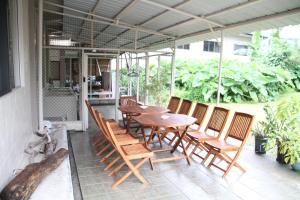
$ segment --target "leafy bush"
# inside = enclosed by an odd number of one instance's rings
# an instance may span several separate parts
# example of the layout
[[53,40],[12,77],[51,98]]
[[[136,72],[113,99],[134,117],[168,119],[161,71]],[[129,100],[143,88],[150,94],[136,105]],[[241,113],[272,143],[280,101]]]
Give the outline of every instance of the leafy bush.
[[[275,111],[274,109],[275,117],[272,121],[272,123],[277,125],[267,134],[268,140],[267,149],[277,149],[277,146],[281,154],[285,155],[285,161],[288,163],[293,164],[300,161],[300,101],[296,98],[289,98],[289,99],[282,101],[277,105]],[[270,107],[264,111],[272,110]]]
[[[262,102],[272,100],[277,97],[280,93],[289,87],[293,87],[293,85],[290,72],[279,67],[270,67],[262,64],[258,65],[255,63],[244,63],[232,60],[223,60],[221,96],[221,101],[226,102],[241,102],[245,101]],[[176,68],[177,73],[176,78],[176,86],[187,91],[185,94],[185,98],[187,98],[198,101],[210,102],[214,102],[217,94],[218,78],[218,60],[216,59],[201,62],[200,61],[178,62]]]
[[271,45],[272,45],[270,49],[267,53],[263,53],[261,52],[259,56],[263,58],[262,63],[263,63],[271,67],[280,67],[287,70],[291,73],[292,77],[292,82],[295,88],[299,91],[300,89],[300,59],[299,61],[300,54],[300,50],[298,46],[296,40],[294,45],[287,43],[287,41],[279,37],[279,32],[277,29],[272,35]]

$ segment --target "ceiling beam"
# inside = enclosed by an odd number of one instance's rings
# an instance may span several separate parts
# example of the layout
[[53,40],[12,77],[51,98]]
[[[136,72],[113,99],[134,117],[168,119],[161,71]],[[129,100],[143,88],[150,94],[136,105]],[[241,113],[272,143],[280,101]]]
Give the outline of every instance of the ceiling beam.
[[[171,11],[167,9],[166,10],[154,16],[143,22],[139,24],[139,26],[143,26],[158,19],[158,18],[167,13]],[[177,4],[176,5],[171,8],[173,8],[177,9],[186,4],[190,2],[192,0],[186,0],[182,2]]]
[[[93,15],[100,4],[100,3],[104,1],[102,0],[98,0],[90,11],[89,13],[93,13]],[[82,29],[84,26],[86,22],[87,21],[83,20],[80,26],[80,29],[77,35],[76,34],[76,38],[81,34],[83,29]],[[91,16],[88,14],[87,13],[86,18],[88,18]]]
[[[174,36],[162,33],[152,30],[141,27],[138,27],[124,22],[118,21],[116,22],[115,20],[98,15],[86,12],[85,12],[71,8],[57,4],[56,4],[48,2],[46,3],[49,4],[55,5],[59,7],[64,7],[65,9],[69,9],[75,12],[78,12],[84,14],[88,14],[94,17],[93,19],[77,16],[75,14],[71,14],[63,13],[47,9],[44,9],[44,12],[46,12],[54,14],[67,16],[73,18],[82,19],[87,21],[110,25],[126,29],[134,30],[138,29],[138,31],[156,35],[163,36],[171,38],[174,38]],[[109,21],[114,21],[112,22]]]
[[[203,16],[205,18],[209,18],[224,14],[234,10],[241,9],[245,7],[249,6],[255,3],[257,3],[262,0],[249,0],[243,3],[238,4],[231,6],[228,7]],[[174,28],[176,28],[182,25],[195,22],[196,20],[192,18],[191,18],[178,23],[172,25],[159,30],[160,31],[168,31]]]
[[[220,28],[215,28],[215,31],[227,30],[228,29],[235,28],[241,26],[243,26],[258,22],[269,20],[271,19],[283,17],[296,14],[300,14],[300,7],[277,13],[269,15],[259,17],[250,19],[243,21],[235,23],[230,24],[223,28],[219,27]],[[200,31],[184,35],[179,38],[177,38],[177,40],[200,35],[206,34],[210,32],[210,30],[208,29],[206,30]]]
[[186,12],[185,11],[170,7],[163,4],[162,4],[148,0],[141,0],[142,2],[158,7],[166,9],[179,14],[190,17],[196,20],[200,21],[204,21],[210,24],[220,27],[224,27],[225,26],[221,24],[213,21],[213,20],[206,19],[205,17],[201,16],[194,15],[190,13]]
[[[133,7],[139,2],[141,1],[139,0],[133,0],[118,13],[113,17],[114,20],[118,20],[119,21],[121,17],[122,16],[123,16],[131,10],[132,10]],[[101,30],[100,29],[99,34],[96,34],[94,38],[94,39],[98,39],[97,38],[100,34],[101,32],[105,32],[110,26],[109,25],[105,27]]]
[[[150,18],[145,21],[142,22],[137,25],[138,26],[143,26],[147,24],[148,23],[152,22],[168,12],[171,12],[168,10],[166,10]],[[186,0],[182,2],[177,4],[174,6],[172,7],[174,8],[178,8],[191,1],[192,0]],[[125,31],[120,32],[122,33],[117,34],[117,36],[120,36],[127,33],[128,31],[129,33],[129,30],[125,30]],[[117,39],[118,38],[115,38],[111,40],[106,43],[108,44],[113,41]]]
[[130,3],[124,8],[115,16],[113,17],[116,19],[122,19],[120,18],[128,14],[128,12],[132,10],[134,6],[138,4],[141,0],[132,0],[134,1],[130,1],[132,2]]
[[[107,36],[109,36],[118,37],[119,39],[130,42],[135,42],[135,41],[130,39],[118,36],[113,34],[107,33],[100,33]],[[57,23],[67,27],[78,28],[78,26],[74,25],[67,24],[62,22],[57,22]],[[90,29],[82,27],[83,30],[91,31]],[[93,33],[98,33],[98,31],[94,30]],[[146,43],[138,42],[144,44]],[[72,33],[68,33],[66,34],[70,34]]]

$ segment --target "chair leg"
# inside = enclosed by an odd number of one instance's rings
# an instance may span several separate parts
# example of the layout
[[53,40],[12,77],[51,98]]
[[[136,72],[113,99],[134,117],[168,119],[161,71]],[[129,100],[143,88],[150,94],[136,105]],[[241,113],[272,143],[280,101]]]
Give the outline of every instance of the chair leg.
[[199,144],[195,144],[195,145],[192,151],[189,155],[190,156],[192,156],[195,152],[199,146]]
[[101,159],[100,160],[99,162],[103,162],[107,160],[116,150],[117,149],[114,149],[112,150],[105,156]]
[[206,161],[212,153],[212,151],[210,150],[202,161],[201,164],[204,165]]
[[108,144],[104,147],[104,148],[99,151],[96,155],[98,157],[104,152],[112,145]]
[[214,162],[216,160],[217,156],[215,153],[213,158],[214,159],[212,159],[207,167],[210,168]]
[[117,180],[112,186],[112,188],[114,188],[120,184],[125,181],[125,179],[129,177],[132,173],[143,183],[146,184],[147,182],[144,177],[140,174],[138,170],[142,165],[148,158],[146,158],[142,159],[136,166],[134,166],[128,161],[125,161],[130,170],[129,172],[128,172]]
[[94,146],[95,150],[96,149],[105,144],[106,142],[107,141],[103,140],[101,141],[100,141],[95,145]]
[[170,139],[169,145],[173,145],[172,144],[176,138],[176,133],[171,140]]
[[113,176],[115,174],[124,166],[125,166],[126,163],[124,162],[122,163],[118,166],[113,169],[109,174],[109,176]]
[[193,142],[190,140],[188,143],[187,147],[185,148],[188,150],[190,146],[191,146]]
[[235,161],[234,161],[231,163],[230,164],[226,170],[222,177],[224,178],[226,175],[227,177],[227,175],[233,166]]
[[106,171],[114,165],[117,161],[121,159],[121,157],[119,156],[111,162],[105,167],[103,171]]
[[152,172],[154,170],[154,166],[151,158],[149,158],[149,162]]

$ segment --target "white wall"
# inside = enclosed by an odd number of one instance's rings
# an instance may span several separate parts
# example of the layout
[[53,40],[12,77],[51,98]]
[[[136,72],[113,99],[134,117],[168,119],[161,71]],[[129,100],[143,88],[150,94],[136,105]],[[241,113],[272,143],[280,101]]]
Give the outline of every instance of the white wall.
[[[203,51],[203,41],[199,42],[193,43],[190,44],[190,50],[180,49],[176,49],[176,59],[184,60],[195,59],[206,59],[219,58],[219,53],[211,52],[207,52]],[[247,61],[249,60],[249,56],[244,56],[234,55],[234,44],[248,44],[251,42],[251,38],[245,37],[240,36],[242,37],[236,36],[238,37],[224,37],[223,52],[223,58],[226,59],[234,59],[242,61]]]
[[25,0],[21,1],[23,5],[21,20],[23,20],[22,25],[24,30],[20,30],[18,34],[23,34],[23,43],[20,50],[24,56],[22,61],[24,69],[24,86],[20,88],[15,89],[11,92],[1,97],[0,98],[0,177],[0,191],[13,177],[13,173],[15,169],[22,169],[27,164],[27,157],[24,153],[24,149],[29,140],[31,140],[33,136],[33,132],[37,127],[36,88],[36,71],[34,57],[34,32],[35,28],[33,27],[34,17],[34,10],[33,6],[34,4],[33,0]]

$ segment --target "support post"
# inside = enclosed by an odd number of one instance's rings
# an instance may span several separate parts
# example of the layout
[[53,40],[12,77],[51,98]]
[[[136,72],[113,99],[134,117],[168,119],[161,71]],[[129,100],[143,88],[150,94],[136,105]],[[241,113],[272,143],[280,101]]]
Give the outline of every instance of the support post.
[[220,33],[221,35],[220,50],[219,64],[218,67],[218,82],[217,97],[217,105],[219,105],[220,101],[220,96],[222,81],[222,68],[223,52],[223,33],[222,29]]
[[89,90],[88,94],[90,95],[90,99],[93,98],[92,91],[92,82],[91,78],[92,74],[92,58],[88,58],[89,60],[88,68],[89,70],[89,75],[88,75],[90,78],[89,86]]
[[42,56],[43,50],[42,46],[44,45],[42,44],[43,40],[43,0],[40,0],[38,6],[39,10],[38,11],[38,20],[39,24],[38,29],[38,101],[39,119],[39,129],[41,130],[44,128],[42,127],[43,121],[43,64],[43,60]]
[[158,81],[160,77],[160,66],[161,68],[160,63],[160,55],[158,55],[158,60],[157,73],[157,77]]
[[136,88],[137,86],[136,91],[137,100],[139,103],[139,78],[140,74],[139,65],[139,59],[136,53],[136,62],[137,76],[137,81]]
[[171,61],[171,85],[170,92],[170,96],[173,96],[175,92],[175,75],[176,71],[175,73],[176,68],[175,66],[175,62],[176,48],[175,43],[174,41],[174,46],[172,50],[173,51]]
[[144,88],[145,86],[144,91],[145,92],[144,99],[144,104],[147,105],[148,105],[148,97],[149,93],[147,87],[147,86],[149,83],[149,54],[147,51],[145,54],[145,79]]
[[118,123],[119,118],[118,120],[118,114],[119,98],[119,81],[120,77],[119,70],[119,57],[120,53],[118,50],[116,61],[116,80],[115,95],[115,119]]

